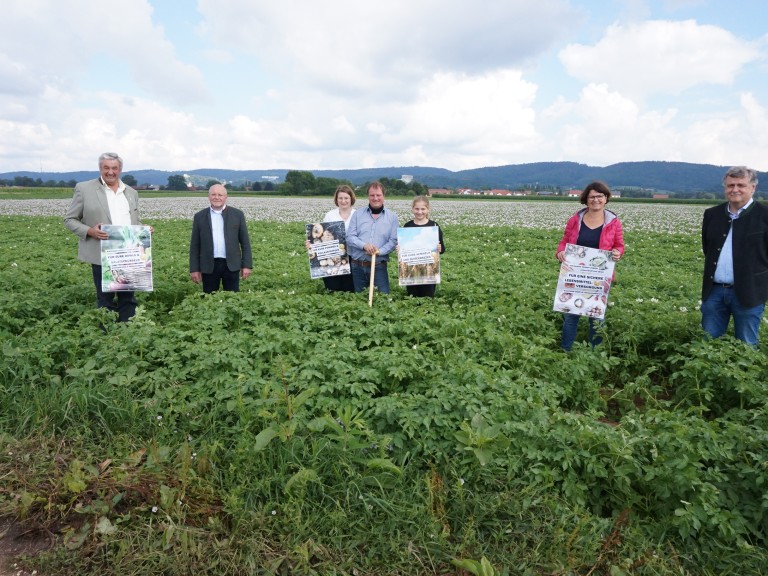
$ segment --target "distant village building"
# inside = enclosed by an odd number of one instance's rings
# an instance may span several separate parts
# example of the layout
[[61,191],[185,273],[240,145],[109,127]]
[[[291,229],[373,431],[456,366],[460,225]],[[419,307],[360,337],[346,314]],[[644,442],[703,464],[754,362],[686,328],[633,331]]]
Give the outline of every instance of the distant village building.
[[669,194],[655,193],[657,194],[653,194],[652,198],[655,199],[667,199],[669,198]]
[[400,179],[400,180],[406,184],[410,184],[413,180],[413,175],[402,175]]
[[428,190],[428,194],[429,196],[438,195],[449,195],[453,193],[451,190],[444,188],[429,188]]
[[566,196],[571,197],[580,197],[582,192],[581,190],[575,189],[571,189],[566,192]]
[[492,189],[487,192],[488,195],[499,196],[512,196],[512,192],[508,190],[504,189]]

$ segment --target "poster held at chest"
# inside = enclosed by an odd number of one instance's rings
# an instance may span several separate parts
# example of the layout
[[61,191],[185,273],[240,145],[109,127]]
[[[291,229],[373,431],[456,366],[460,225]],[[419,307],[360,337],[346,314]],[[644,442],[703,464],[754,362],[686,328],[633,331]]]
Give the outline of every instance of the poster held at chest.
[[438,284],[440,283],[439,231],[437,226],[422,227],[398,228],[398,273],[400,286]]
[[108,240],[101,240],[102,292],[138,291],[153,292],[153,278],[151,236],[150,227],[139,225],[102,225],[100,229],[109,235]]
[[604,319],[615,263],[612,258],[610,251],[584,247],[573,244],[567,244],[565,248],[565,261],[561,264],[554,302],[554,311],[567,313],[599,319]]
[[306,224],[306,237],[310,244],[309,254],[308,252],[310,276],[313,279],[339,275],[351,274],[349,259],[346,248],[346,234],[344,222],[340,220],[328,222]]

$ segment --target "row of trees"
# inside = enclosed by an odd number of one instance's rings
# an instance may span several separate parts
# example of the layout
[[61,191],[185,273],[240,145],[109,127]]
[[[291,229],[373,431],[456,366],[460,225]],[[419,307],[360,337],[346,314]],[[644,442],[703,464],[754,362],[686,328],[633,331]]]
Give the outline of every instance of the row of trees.
[[66,181],[62,180],[56,181],[51,179],[44,181],[40,178],[34,179],[28,176],[17,176],[12,179],[0,179],[0,186],[33,187],[58,188],[73,188],[77,184],[76,180],[70,180]]
[[[246,182],[240,185],[230,184],[226,184],[227,189],[231,191],[274,191],[276,188],[272,182]],[[182,191],[190,190],[187,182],[183,175],[172,175],[168,177],[168,184],[160,188],[165,190]],[[204,190],[208,190],[211,186],[222,183],[214,179],[210,179],[205,185]]]
[[[311,171],[295,171],[287,172],[284,182],[276,185],[272,182],[246,182],[240,185],[226,184],[227,189],[231,191],[276,192],[283,195],[298,196],[332,196],[339,185],[344,184],[354,187],[350,181],[326,177],[315,177]],[[406,183],[400,180],[383,177],[380,181],[388,192],[395,195],[422,195],[428,193],[428,188],[422,184],[415,182]],[[169,176],[167,185],[160,188],[165,190],[180,191],[190,190],[185,176],[177,174]],[[211,179],[205,184],[204,191],[220,181]]]
[[[350,181],[324,177],[316,177],[309,171],[290,171],[286,174],[285,182],[279,185],[277,189],[279,193],[287,195],[326,196],[333,196],[336,187],[342,184],[348,184],[354,188]],[[429,192],[425,185],[414,181],[407,183],[401,180],[384,177],[379,179],[387,192],[394,195],[425,195]]]
[[[74,179],[66,180],[54,180],[50,179],[44,181],[40,178],[34,178],[27,176],[16,176],[12,179],[4,179],[0,178],[0,186],[9,186],[33,188],[37,187],[50,188],[74,188],[78,181]],[[136,178],[129,174],[121,176],[122,181],[126,184],[133,187],[139,186]]]

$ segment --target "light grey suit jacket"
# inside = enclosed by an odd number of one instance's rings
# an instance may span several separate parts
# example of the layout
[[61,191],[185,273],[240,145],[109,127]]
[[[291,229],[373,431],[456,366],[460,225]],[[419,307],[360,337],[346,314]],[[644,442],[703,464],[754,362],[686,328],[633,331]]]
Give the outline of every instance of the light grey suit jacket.
[[[64,219],[65,226],[80,238],[78,246],[78,256],[79,260],[93,264],[101,265],[101,258],[100,241],[87,235],[88,229],[96,224],[112,224],[108,202],[101,180],[97,179],[78,183],[75,188],[72,200]],[[140,225],[138,210],[138,194],[135,189],[126,186],[124,191],[130,210],[131,224]]]

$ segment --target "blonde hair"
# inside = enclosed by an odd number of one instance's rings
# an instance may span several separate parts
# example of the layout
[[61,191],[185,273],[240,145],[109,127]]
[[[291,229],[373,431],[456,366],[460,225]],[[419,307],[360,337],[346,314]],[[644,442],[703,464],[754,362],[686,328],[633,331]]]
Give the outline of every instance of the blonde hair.
[[429,199],[425,196],[421,195],[415,197],[412,202],[412,207],[413,207],[417,204],[415,203],[421,202],[425,204],[428,209],[430,209],[430,204]]

